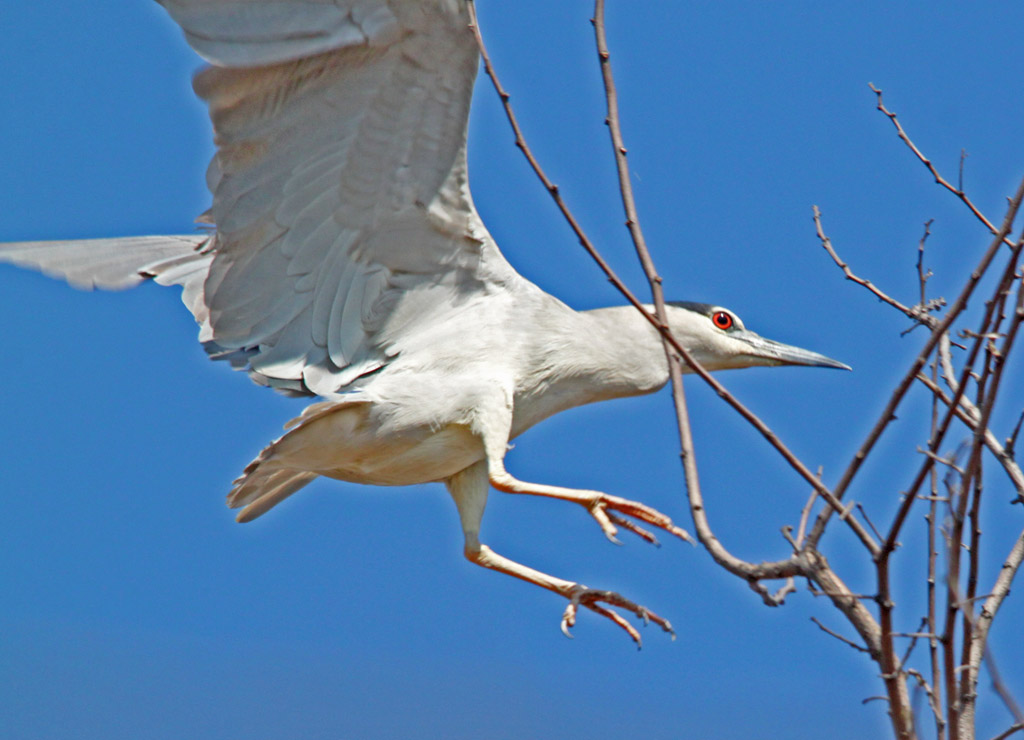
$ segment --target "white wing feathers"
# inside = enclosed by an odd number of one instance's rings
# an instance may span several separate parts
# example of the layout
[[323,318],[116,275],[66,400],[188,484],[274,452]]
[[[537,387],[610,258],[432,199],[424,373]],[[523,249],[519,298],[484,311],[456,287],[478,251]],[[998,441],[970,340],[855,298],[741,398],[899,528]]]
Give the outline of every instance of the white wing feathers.
[[[195,49],[215,65],[199,73],[193,86],[209,107],[218,149],[207,175],[214,202],[208,216],[218,230],[209,245],[157,281],[183,285],[209,351],[249,370],[256,381],[282,390],[330,395],[387,362],[428,314],[436,323],[477,293],[523,281],[502,258],[475,211],[469,194],[465,156],[466,124],[478,59],[464,0],[161,0]],[[154,260],[137,256],[136,249],[157,247],[142,240],[102,240],[88,270],[66,268],[58,259],[74,250],[61,249],[36,262],[1,250],[0,257],[101,287],[128,287],[137,278],[103,269],[109,250],[120,249],[131,256],[109,258],[118,269],[131,262],[136,273]]]
[[210,344],[212,337],[207,308],[203,299],[203,285],[213,259],[213,239],[208,235],[195,234],[172,236],[151,236],[59,241],[17,242],[0,244],[0,261],[40,271],[52,278],[62,279],[78,289],[124,290],[150,279],[164,286],[176,285],[183,287],[182,300],[200,325],[200,340],[212,354],[220,350]]
[[[421,2],[388,2],[384,0],[246,0],[159,0],[171,16],[183,29],[190,46],[207,61],[218,66],[246,66],[263,65],[295,59],[349,46],[384,45],[395,41],[403,28],[395,14],[409,16]],[[390,5],[400,6],[394,13]]]
[[178,236],[154,236],[61,241],[18,242],[0,244],[0,261],[38,270],[51,277],[62,279],[79,289],[124,290],[169,271],[175,271],[175,277],[161,284],[182,284],[177,273],[184,267],[208,266],[212,257],[204,247],[209,238],[205,235],[182,235]]
[[[375,339],[400,302],[443,281],[456,270],[479,278],[485,253],[492,252],[488,271],[502,264],[469,198],[464,152],[467,115],[477,66],[477,51],[462,2],[394,2],[396,28],[369,41],[368,31],[340,49],[257,67],[212,67],[196,76],[195,92],[208,103],[219,150],[207,176],[215,198],[210,216],[217,225],[217,252],[205,285],[214,341],[224,349],[248,351],[251,371],[273,386],[329,394],[387,362],[387,349]],[[257,13],[245,17],[252,23],[236,33],[250,51],[247,62],[267,49],[268,31],[256,27]],[[351,25],[363,17],[382,18],[362,4],[348,8]],[[403,280],[401,289],[392,278],[399,274],[419,275],[420,281]],[[313,4],[319,13],[338,11],[335,5]]]

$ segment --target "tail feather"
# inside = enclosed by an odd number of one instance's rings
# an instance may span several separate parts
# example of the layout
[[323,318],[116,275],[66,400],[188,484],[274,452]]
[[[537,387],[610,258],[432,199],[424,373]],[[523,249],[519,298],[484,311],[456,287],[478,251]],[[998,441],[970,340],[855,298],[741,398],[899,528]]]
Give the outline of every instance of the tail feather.
[[[233,486],[227,497],[227,504],[231,509],[243,508],[236,518],[237,522],[246,522],[256,518],[316,478],[316,474],[284,466],[275,457],[278,445],[283,437],[275,440],[265,447],[256,458],[247,465],[240,476],[233,482]],[[289,423],[301,423],[301,416]],[[321,402],[312,406],[322,406]]]
[[367,404],[367,398],[354,394],[344,400],[324,401],[312,404],[303,410],[299,416],[291,420],[285,425],[286,433],[266,446],[254,460],[248,464],[233,486],[227,497],[227,505],[233,509],[242,509],[236,518],[238,522],[247,522],[258,517],[318,477],[316,473],[290,466],[288,454],[281,452],[282,442],[296,433],[301,434],[303,427],[331,414]]
[[[316,478],[318,474],[291,469],[278,469],[266,473],[258,472],[254,475],[244,477],[240,487],[236,487],[232,494],[240,493],[239,502],[244,500],[249,502],[236,517],[236,521],[242,523],[250,521],[260,516]],[[241,503],[231,503],[232,508],[237,508]]]

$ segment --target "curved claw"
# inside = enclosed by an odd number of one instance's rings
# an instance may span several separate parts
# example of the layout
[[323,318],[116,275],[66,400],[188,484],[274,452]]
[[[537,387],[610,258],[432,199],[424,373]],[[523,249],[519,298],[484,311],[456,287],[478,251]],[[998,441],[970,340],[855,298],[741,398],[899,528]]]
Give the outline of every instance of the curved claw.
[[645,541],[657,547],[661,548],[661,543],[652,533],[647,530],[642,528],[629,520],[606,511],[607,518],[616,525],[633,533]]
[[624,517],[628,516],[637,519],[644,523],[660,529],[693,545],[697,544],[688,532],[674,524],[669,517],[654,509],[638,502],[598,493],[598,498],[586,506],[589,512],[599,524],[608,539],[616,544],[622,544],[616,536],[618,532],[615,525],[635,534],[644,540],[656,546],[661,546],[654,534]]
[[607,512],[600,502],[598,502],[588,508],[589,513],[597,522],[608,540],[614,544],[619,545],[624,545],[616,536],[618,531],[612,522],[613,518],[617,518]]
[[577,608],[577,603],[570,601],[565,610],[560,624],[561,630],[566,637],[570,639],[575,639],[570,630],[575,624],[575,620]]
[[575,624],[578,607],[581,605],[610,620],[624,630],[637,645],[638,649],[642,648],[642,640],[638,631],[616,612],[598,604],[603,603],[631,612],[644,622],[645,626],[653,622],[669,633],[674,641],[676,635],[669,621],[615,592],[588,588],[580,584],[575,584],[566,595],[570,602],[566,607],[561,622],[561,630],[567,637],[572,638],[570,630]]

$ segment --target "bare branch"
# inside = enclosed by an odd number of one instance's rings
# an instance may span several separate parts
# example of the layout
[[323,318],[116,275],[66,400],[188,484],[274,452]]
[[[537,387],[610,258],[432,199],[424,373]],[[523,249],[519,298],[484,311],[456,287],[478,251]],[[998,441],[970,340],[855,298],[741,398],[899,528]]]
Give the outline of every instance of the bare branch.
[[1024,724],[1024,711],[1015,699],[1003,680],[991,651],[986,646],[985,653],[985,659],[992,682],[993,688],[999,696],[1016,721],[1018,725]]
[[883,537],[869,517],[862,504],[858,502],[856,506],[858,510],[871,529],[874,534],[880,541]]
[[922,619],[920,624],[916,633],[893,633],[894,637],[910,636],[911,640],[900,661],[900,666],[905,666],[909,659],[920,637],[933,637],[933,633],[927,633],[921,632],[927,624],[927,616]]
[[[980,211],[966,195],[962,187],[953,187],[937,170],[929,159],[918,148],[905,132],[896,115],[885,107],[882,97],[882,91],[869,82],[870,89],[875,93],[877,100],[877,109],[887,116],[896,128],[899,137],[911,150],[935,178],[935,182],[948,190],[958,197],[968,208],[986,227],[993,234],[999,234],[998,230]],[[962,154],[960,162],[961,170],[961,186],[962,184],[962,171],[964,154]],[[1007,246],[1012,246],[1012,242],[1006,241]]]
[[[824,486],[766,424],[728,391],[702,367],[671,333],[668,327],[646,308],[626,286],[597,251],[567,207],[558,189],[546,175],[526,143],[509,101],[510,97],[501,84],[495,73],[481,35],[476,17],[474,3],[470,0],[469,7],[472,25],[480,48],[485,70],[500,98],[507,117],[514,131],[516,143],[570,225],[581,244],[612,283],[624,296],[669,343],[682,360],[727,403],[754,427],[804,479],[808,481],[830,505],[837,506],[838,500],[828,488]],[[705,528],[702,541],[717,561],[736,575],[761,578],[784,578],[795,573],[796,563],[792,559],[770,564],[769,568],[744,562],[728,553],[710,533],[704,512],[702,501],[699,496],[695,503],[691,498],[691,510]],[[873,552],[877,546],[865,529],[854,520],[849,520],[850,526],[868,549]]]
[[[691,501],[702,502],[694,445],[682,378],[681,356],[673,352],[669,334],[667,312],[661,278],[650,255],[640,224],[628,168],[627,151],[622,133],[618,107],[618,98],[611,65],[604,24],[604,0],[596,0],[592,22],[595,32],[596,42],[605,92],[607,111],[605,122],[608,127],[612,143],[622,202],[626,217],[626,225],[640,262],[649,283],[657,322],[667,330],[662,333],[663,346],[666,356],[680,442],[680,453],[686,483]],[[695,518],[698,535],[708,548],[715,542],[708,539]],[[683,353],[691,368],[696,369],[697,365]],[[720,555],[726,558],[727,552]]]
[[[929,310],[926,292],[927,282],[932,275],[931,270],[925,271],[923,265],[923,261],[926,242],[931,233],[930,229],[934,219],[930,219],[924,223],[924,232],[918,243],[918,259],[916,265],[919,280],[920,300],[919,305],[921,309],[926,312]],[[939,304],[944,306],[944,300],[939,299]]]
[[823,631],[860,652],[869,653],[869,650],[825,626],[817,618],[812,616],[810,619],[815,624]]
[[[938,551],[937,546],[937,519],[938,489],[937,470],[933,467],[929,474],[931,494],[929,508],[925,518],[928,526],[927,535],[927,612],[926,619],[929,635],[929,660],[932,680],[931,682],[932,692],[929,696],[935,720],[937,740],[945,740],[945,721],[941,709],[941,685],[942,675],[938,649],[939,642],[936,633],[936,568]],[[938,425],[938,399],[933,394],[931,407],[929,439],[935,438]],[[939,361],[936,357],[931,364],[932,381],[937,389],[937,382]],[[924,298],[925,278],[921,277],[922,301]],[[921,274],[921,261],[919,256],[918,270]],[[919,255],[923,250],[924,238],[923,236]],[[948,342],[939,346],[948,348]]]
[[935,323],[932,318],[907,306],[892,298],[868,280],[858,276],[852,271],[847,263],[841,259],[835,250],[830,239],[825,233],[822,225],[820,209],[815,204],[813,208],[813,217],[817,235],[823,247],[836,264],[843,272],[846,279],[864,287],[880,300],[895,308],[912,319],[925,321],[929,323]]
[[[1022,179],[1010,203],[1002,225],[977,266],[971,274],[960,294],[950,307],[942,321],[934,328],[929,339],[905,375],[897,385],[875,424],[855,454],[833,491],[836,498],[841,499],[870,452],[894,417],[895,412],[938,342],[966,307],[968,301],[982,277],[988,270],[1011,228],[1024,198],[1024,179]],[[820,514],[808,538],[809,544],[814,547],[823,533],[833,509],[827,507]],[[940,428],[937,432],[936,442],[941,440],[946,430]]]
[[914,678],[917,682],[919,687],[926,693],[936,724],[938,737],[942,737],[944,734],[945,721],[942,715],[941,708],[941,704],[936,689],[924,679],[920,672],[912,668],[907,668],[906,673]]
[[[1017,490],[1019,495],[1024,496],[1024,472],[1016,462],[1007,452],[991,431],[986,429],[983,434],[983,440],[987,448],[1005,470],[1011,482]],[[958,418],[973,431],[978,428],[979,411],[968,399],[961,397],[960,405],[955,412]],[[940,400],[948,407],[951,400],[933,380],[921,374],[917,379],[927,387]],[[944,458],[936,457],[943,462],[949,462]],[[921,450],[926,454],[934,454],[927,451]],[[958,472],[964,472],[958,468]]]
[[1024,411],[1023,409],[1011,434],[1007,439],[1005,447],[1005,451],[1008,457],[1012,459],[1015,457],[1015,446],[1023,424],[1024,424]]
[[1004,740],[1017,732],[1024,731],[1024,723],[1017,723],[998,735],[992,738],[992,740]]

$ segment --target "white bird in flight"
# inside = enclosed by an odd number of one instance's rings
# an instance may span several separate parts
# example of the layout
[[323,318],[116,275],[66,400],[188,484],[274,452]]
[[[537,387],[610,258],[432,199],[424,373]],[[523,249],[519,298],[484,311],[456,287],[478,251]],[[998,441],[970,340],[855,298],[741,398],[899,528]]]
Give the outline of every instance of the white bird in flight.
[[[612,540],[620,527],[653,541],[645,526],[687,538],[669,517],[643,504],[595,491],[523,482],[506,471],[503,461],[511,439],[553,414],[585,403],[654,392],[667,383],[667,364],[659,335],[631,306],[576,312],[517,273],[500,252],[472,204],[467,177],[465,130],[479,55],[466,0],[159,0],[209,66],[195,76],[194,90],[209,106],[217,150],[206,175],[214,203],[199,220],[216,228],[203,234],[0,244],[0,260],[40,270],[82,288],[123,289],[147,280],[183,287],[183,300],[200,326],[200,340],[214,359],[225,359],[259,383],[289,394],[321,395],[245,468],[227,498],[242,522],[258,517],[319,476],[382,486],[444,482],[458,507],[468,560],[545,588],[569,600],[561,625],[567,632],[580,605],[614,621],[639,642],[639,635],[616,608],[671,630],[669,622],[620,595],[549,575],[504,557],[480,542],[480,527],[489,489],[561,499],[583,506]],[[724,307],[680,302],[667,307],[671,331],[709,370],[776,365],[845,366],[824,356],[761,338]]]

